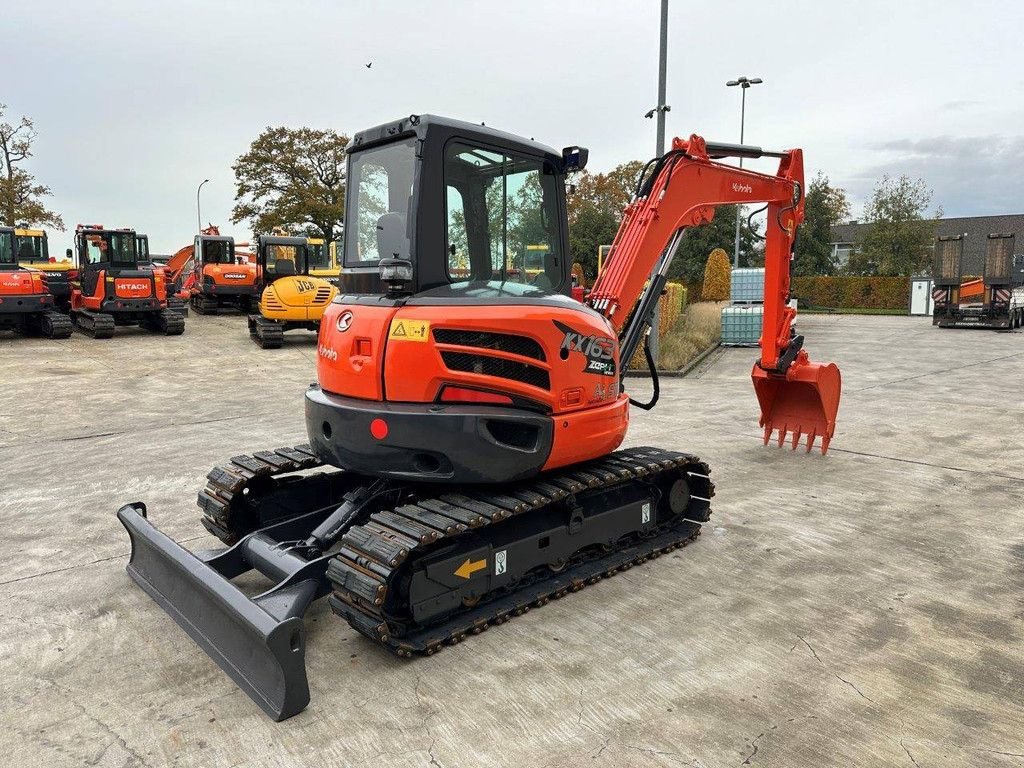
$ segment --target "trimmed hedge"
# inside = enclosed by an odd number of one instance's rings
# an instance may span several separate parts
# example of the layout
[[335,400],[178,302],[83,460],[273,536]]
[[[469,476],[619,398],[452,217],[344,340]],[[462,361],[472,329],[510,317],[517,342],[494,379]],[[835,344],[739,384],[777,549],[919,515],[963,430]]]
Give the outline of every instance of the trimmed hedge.
[[710,254],[706,263],[701,298],[706,301],[728,301],[730,296],[731,266],[727,252],[720,248],[715,248]]
[[801,305],[838,309],[855,309],[859,308],[900,310],[909,307],[910,279],[903,277],[812,276],[792,277],[791,284],[791,294],[798,299]]

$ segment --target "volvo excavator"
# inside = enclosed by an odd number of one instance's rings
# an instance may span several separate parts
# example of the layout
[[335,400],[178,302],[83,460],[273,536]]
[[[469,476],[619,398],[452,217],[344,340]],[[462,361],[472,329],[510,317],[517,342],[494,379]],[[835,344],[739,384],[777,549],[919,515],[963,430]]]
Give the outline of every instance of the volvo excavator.
[[[693,541],[709,518],[714,490],[707,462],[674,448],[643,447],[620,450],[632,405],[650,409],[658,397],[638,403],[624,391],[624,368],[642,343],[653,375],[657,375],[646,339],[673,258],[688,230],[712,220],[718,205],[767,204],[764,322],[760,354],[751,371],[765,437],[829,447],[840,400],[840,372],[834,364],[811,363],[787,301],[794,243],[804,212],[803,153],[707,142],[699,136],[674,140],[670,151],[646,164],[600,276],[584,303],[572,300],[565,177],[587,163],[585,148],[554,149],[488,127],[427,115],[409,117],[356,134],[349,146],[342,290],[324,315],[318,338],[317,383],[305,391],[306,444],[234,457],[211,471],[198,498],[203,525],[227,547],[191,553],[153,526],[143,502],[127,503],[117,513],[133,544],[127,571],[268,715],[280,721],[308,704],[303,616],[314,600],[326,596],[331,609],[365,637],[401,657],[431,654],[536,607]],[[778,158],[777,173],[764,174],[718,162],[724,158]],[[254,570],[269,582],[256,597],[243,592],[231,579]],[[542,269],[528,269],[527,245],[545,244]]]

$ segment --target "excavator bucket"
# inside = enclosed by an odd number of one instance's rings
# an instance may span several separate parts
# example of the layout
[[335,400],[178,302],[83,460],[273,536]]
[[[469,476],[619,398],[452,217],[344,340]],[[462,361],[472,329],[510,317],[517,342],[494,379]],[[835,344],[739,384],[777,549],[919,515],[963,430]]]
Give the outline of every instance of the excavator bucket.
[[755,363],[752,373],[753,384],[761,409],[760,424],[764,431],[764,444],[768,443],[774,431],[778,432],[778,443],[781,447],[789,436],[794,451],[802,438],[806,437],[806,451],[810,452],[817,437],[821,437],[821,452],[826,453],[834,431],[841,391],[841,374],[836,364],[805,363],[791,366],[784,376],[763,370]]

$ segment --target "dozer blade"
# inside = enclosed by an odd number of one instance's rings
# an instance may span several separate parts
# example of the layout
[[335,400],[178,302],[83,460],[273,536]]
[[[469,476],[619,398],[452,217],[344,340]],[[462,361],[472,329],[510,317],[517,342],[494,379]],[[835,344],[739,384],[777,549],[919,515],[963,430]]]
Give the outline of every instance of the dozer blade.
[[300,712],[310,700],[304,661],[305,637],[302,613],[315,596],[316,581],[295,579],[287,588],[288,595],[279,593],[271,600],[262,604],[244,594],[229,579],[248,568],[231,563],[216,569],[209,563],[234,549],[196,555],[186,550],[153,526],[146,518],[145,504],[135,503],[121,507],[117,515],[129,534],[133,550],[126,570],[136,583],[151,596],[270,717],[278,722]]
[[834,432],[841,391],[841,374],[836,364],[800,363],[792,365],[784,376],[763,370],[755,363],[752,373],[753,384],[761,409],[760,424],[763,428],[765,445],[771,438],[773,431],[778,430],[778,445],[783,445],[789,434],[794,451],[802,437],[806,436],[806,450],[810,451],[817,437],[821,437],[821,452],[825,455]]

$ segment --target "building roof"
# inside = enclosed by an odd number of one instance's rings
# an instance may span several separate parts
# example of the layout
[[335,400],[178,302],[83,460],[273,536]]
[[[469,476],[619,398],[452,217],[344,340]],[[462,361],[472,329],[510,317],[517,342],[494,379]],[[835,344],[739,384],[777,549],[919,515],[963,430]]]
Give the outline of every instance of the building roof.
[[[983,269],[987,235],[997,233],[1011,233],[1016,235],[1015,250],[1019,253],[1024,250],[1024,213],[987,216],[955,217],[934,220],[936,227],[936,237],[965,235],[963,253],[963,274],[981,274]],[[870,227],[869,223],[850,222],[832,227],[831,236],[833,245],[852,245],[862,238]]]

